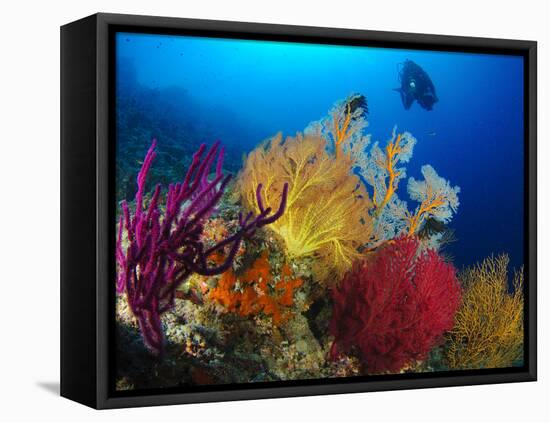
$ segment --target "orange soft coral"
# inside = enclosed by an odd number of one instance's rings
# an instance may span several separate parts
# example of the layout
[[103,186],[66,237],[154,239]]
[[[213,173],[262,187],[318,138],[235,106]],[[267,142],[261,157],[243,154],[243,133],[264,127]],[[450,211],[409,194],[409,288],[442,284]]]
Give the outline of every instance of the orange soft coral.
[[281,278],[274,282],[266,251],[243,274],[238,275],[232,270],[225,272],[219,281],[217,287],[210,291],[209,298],[223,306],[226,312],[234,313],[244,317],[255,316],[261,313],[270,317],[276,326],[283,324],[292,315],[289,309],[294,304],[294,293],[304,282],[299,278],[292,278],[292,272],[289,266],[285,264],[281,271]]

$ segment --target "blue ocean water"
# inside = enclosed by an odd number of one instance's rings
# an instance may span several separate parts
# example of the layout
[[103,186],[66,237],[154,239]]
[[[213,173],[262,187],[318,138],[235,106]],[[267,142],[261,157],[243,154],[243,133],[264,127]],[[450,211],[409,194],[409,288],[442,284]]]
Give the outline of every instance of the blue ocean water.
[[[251,151],[260,142],[280,131],[285,135],[292,135],[304,129],[310,122],[324,117],[335,102],[355,92],[367,96],[369,111],[367,132],[384,145],[394,127],[411,132],[418,140],[413,157],[407,165],[407,175],[421,180],[420,167],[430,163],[439,174],[461,188],[459,209],[451,224],[458,241],[446,247],[458,268],[473,264],[492,254],[509,253],[512,267],[517,269],[523,264],[524,220],[523,189],[524,184],[523,117],[523,58],[512,56],[270,42],[159,35],[119,33],[116,40],[118,97],[123,97],[139,88],[146,90],[140,101],[147,102],[152,95],[165,97],[171,106],[151,133],[168,132],[175,122],[186,121],[196,134],[196,142],[212,142],[218,138],[230,149],[241,152]],[[398,87],[398,65],[407,59],[413,60],[429,74],[436,88],[439,99],[432,111],[427,111],[414,104],[410,110],[405,110],[398,94],[391,89]],[[403,181],[397,194],[413,209],[416,204],[409,199]]]

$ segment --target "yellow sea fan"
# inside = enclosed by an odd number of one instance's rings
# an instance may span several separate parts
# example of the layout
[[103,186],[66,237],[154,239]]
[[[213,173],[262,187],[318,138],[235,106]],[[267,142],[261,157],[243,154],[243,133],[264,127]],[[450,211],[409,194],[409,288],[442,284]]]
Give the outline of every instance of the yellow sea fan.
[[352,173],[353,162],[348,155],[341,155],[337,158],[326,151],[326,140],[318,135],[305,135],[299,134],[295,137],[289,137],[283,142],[280,133],[250,153],[238,180],[238,187],[246,207],[256,212],[255,188],[259,182],[263,184],[263,195],[268,206],[276,206],[280,200],[282,187],[287,182],[289,186],[286,211],[280,219],[270,225],[270,229],[277,233],[284,241],[288,257],[314,257],[316,261],[316,272],[319,279],[326,280],[330,277],[338,278],[349,269],[353,260],[359,257],[358,249],[370,241],[372,232],[371,219],[366,211],[372,206],[367,193],[362,187],[357,176]]
[[508,293],[508,275],[507,270],[509,259],[507,255],[501,255],[487,258],[482,263],[468,269],[461,274],[460,278],[465,288],[463,303],[455,318],[455,326],[449,334],[449,347],[447,351],[447,359],[450,367],[457,369],[499,368],[512,366],[514,362],[523,358],[523,303],[523,268],[515,274],[513,283],[514,293]]

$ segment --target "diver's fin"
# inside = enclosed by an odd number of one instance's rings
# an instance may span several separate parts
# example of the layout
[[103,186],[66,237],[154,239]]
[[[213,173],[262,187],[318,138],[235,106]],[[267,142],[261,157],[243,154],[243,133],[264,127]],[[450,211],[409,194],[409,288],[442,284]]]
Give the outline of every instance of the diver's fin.
[[414,100],[414,97],[407,92],[401,88],[393,88],[392,90],[397,92],[400,94],[401,100],[403,105],[406,110],[409,110]]
[[412,95],[407,95],[404,93],[402,93],[402,101],[403,105],[406,110],[409,110],[412,105],[414,98]]

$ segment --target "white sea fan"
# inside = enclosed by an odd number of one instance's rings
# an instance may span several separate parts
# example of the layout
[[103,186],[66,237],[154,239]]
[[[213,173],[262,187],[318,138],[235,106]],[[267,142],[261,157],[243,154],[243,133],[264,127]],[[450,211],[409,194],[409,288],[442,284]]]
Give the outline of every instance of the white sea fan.
[[[361,176],[373,189],[374,201],[379,205],[385,197],[388,183],[387,154],[376,141],[372,146],[369,153],[365,149],[361,154],[356,154],[352,155],[359,170]],[[406,177],[406,168],[398,165],[406,163],[412,158],[414,147],[417,141],[415,137],[409,132],[404,132],[400,138],[397,152],[392,159],[392,165],[397,174],[394,183],[394,187],[398,184],[400,180]],[[391,139],[386,144],[395,144],[397,139],[397,128],[394,126]]]
[[407,204],[394,195],[386,206],[376,218],[374,226],[375,235],[378,241],[385,241],[394,238],[404,232],[406,228],[406,222]]
[[410,197],[420,203],[429,202],[439,198],[443,200],[442,204],[436,206],[430,209],[429,215],[445,223],[449,222],[457,211],[459,204],[458,193],[461,191],[459,186],[453,186],[445,179],[439,176],[433,167],[429,165],[425,165],[420,169],[425,180],[418,181],[411,177],[408,181],[407,189]]
[[[334,119],[337,118],[339,127],[343,126],[343,121],[347,116],[347,107],[350,101],[352,101],[357,94],[348,96],[345,100],[338,101],[330,110],[328,115],[317,121],[312,122],[304,129],[304,134],[320,136],[332,143],[332,149],[336,148],[335,143],[336,143],[334,127]],[[342,146],[342,150],[346,153],[354,155],[361,153],[361,149],[365,149],[370,142],[370,135],[363,135],[363,130],[368,126],[368,122],[365,117],[365,111],[362,107],[358,107],[351,113],[349,126],[346,132],[347,136],[345,142]]]
[[358,168],[361,168],[363,161],[367,155],[367,148],[370,144],[371,140],[371,135],[366,133],[366,135],[361,132],[354,132],[349,142],[345,143],[343,147],[344,153],[349,154]]
[[[346,141],[342,146],[342,150],[347,153],[355,146],[360,148],[366,141],[361,139],[364,138],[363,131],[369,124],[365,116],[365,110],[361,107],[357,107],[351,114],[349,117],[350,121],[347,133]],[[329,112],[327,117],[321,120],[322,126],[323,126],[322,133],[325,139],[333,141],[333,147],[336,142],[334,130],[334,118],[337,117],[339,127],[343,126],[343,121],[348,116],[347,109],[349,102],[353,100],[357,95],[357,94],[348,96],[345,100],[337,102]]]
[[384,197],[386,192],[386,186],[385,181],[388,175],[385,168],[382,164],[385,160],[385,156],[383,152],[380,148],[378,142],[375,142],[371,148],[370,154],[365,152],[361,155],[356,155],[355,162],[359,170],[361,176],[373,189],[373,201],[376,203],[380,203]]
[[[399,158],[399,162],[403,163],[407,163],[411,158],[413,154],[413,150],[418,140],[409,132],[405,132],[401,134],[401,142],[400,140],[401,151],[398,156]],[[392,137],[395,138],[396,131],[396,127],[394,127]]]

